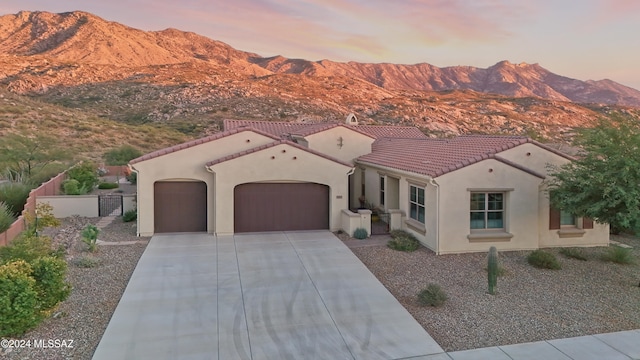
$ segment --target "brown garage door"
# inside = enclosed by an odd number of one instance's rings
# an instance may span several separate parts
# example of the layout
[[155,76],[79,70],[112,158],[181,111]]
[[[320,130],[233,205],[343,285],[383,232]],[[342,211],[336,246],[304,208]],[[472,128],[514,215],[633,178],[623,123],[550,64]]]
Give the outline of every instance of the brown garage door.
[[156,233],[182,232],[207,232],[207,185],[203,182],[156,182],[154,185],[154,221]]
[[313,230],[329,228],[329,190],[328,186],[312,183],[249,183],[236,186],[234,193],[234,232],[243,232],[274,231],[295,230]]

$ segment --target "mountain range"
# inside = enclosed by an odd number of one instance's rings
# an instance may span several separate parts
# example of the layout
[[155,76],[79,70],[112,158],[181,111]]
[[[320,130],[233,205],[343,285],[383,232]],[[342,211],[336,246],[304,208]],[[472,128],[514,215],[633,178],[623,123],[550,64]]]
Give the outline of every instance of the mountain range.
[[295,121],[315,121],[340,120],[353,111],[364,122],[413,124],[437,135],[476,132],[521,133],[553,139],[572,134],[574,128],[591,124],[599,117],[612,112],[623,112],[638,116],[640,105],[640,91],[609,80],[583,81],[555,74],[536,64],[500,62],[486,69],[468,66],[438,67],[425,63],[412,65],[322,61],[268,57],[235,49],[229,45],[194,33],[171,29],[159,31],[142,31],[80,11],[59,14],[23,11],[16,14],[0,16],[0,85],[9,91],[55,105],[87,111],[101,117],[131,124],[154,123],[167,124],[190,135],[219,131],[222,118],[273,119]]

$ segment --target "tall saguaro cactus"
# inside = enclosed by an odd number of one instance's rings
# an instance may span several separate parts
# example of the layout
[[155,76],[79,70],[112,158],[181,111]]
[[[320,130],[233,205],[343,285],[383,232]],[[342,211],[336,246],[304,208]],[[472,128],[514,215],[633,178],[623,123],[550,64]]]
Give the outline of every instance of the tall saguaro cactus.
[[498,255],[497,250],[495,246],[491,246],[489,251],[488,260],[488,290],[490,295],[495,295],[495,289],[497,284],[498,270]]

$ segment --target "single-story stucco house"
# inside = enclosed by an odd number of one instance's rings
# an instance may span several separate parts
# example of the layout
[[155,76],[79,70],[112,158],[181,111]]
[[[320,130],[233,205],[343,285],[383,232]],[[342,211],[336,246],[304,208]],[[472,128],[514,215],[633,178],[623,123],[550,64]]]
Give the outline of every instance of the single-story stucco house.
[[169,232],[206,232],[224,235],[245,232],[328,229],[352,231],[354,217],[370,221],[366,210],[356,213],[363,196],[369,205],[386,214],[391,228],[411,232],[427,247],[439,254],[485,251],[494,244],[499,250],[519,250],[561,246],[591,246],[608,245],[609,227],[550,208],[544,181],[548,164],[560,165],[572,161],[569,156],[526,137],[510,136],[471,135],[445,139],[428,138],[416,127],[360,125],[351,114],[345,123],[295,123],[268,121],[224,120],[224,132],[147,154],[130,162],[131,169],[137,173],[138,233],[143,236]]

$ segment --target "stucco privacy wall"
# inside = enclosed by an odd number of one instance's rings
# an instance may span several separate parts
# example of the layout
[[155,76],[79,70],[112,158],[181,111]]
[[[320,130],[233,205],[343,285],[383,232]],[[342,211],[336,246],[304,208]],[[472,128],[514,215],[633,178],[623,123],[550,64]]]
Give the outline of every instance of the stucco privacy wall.
[[[53,209],[53,216],[57,218],[63,218],[78,215],[76,216],[89,217],[99,217],[99,195],[61,195],[59,196],[39,196],[35,199],[37,204],[45,203],[51,205]],[[123,199],[122,204],[123,206],[122,213],[127,211],[136,209],[136,195],[132,194],[121,195]]]
[[[594,223],[593,229],[587,229],[582,236],[564,237],[560,237],[558,230],[549,230],[549,211],[550,207],[548,194],[543,183],[539,196],[539,247],[545,247],[568,246],[606,246],[609,242],[609,224]],[[499,155],[504,158],[522,165],[535,171],[548,176],[549,170],[549,165],[561,166],[570,162],[567,158],[531,143],[527,143],[500,153]],[[581,226],[581,219],[578,219],[578,225]]]
[[348,179],[347,175],[352,168],[348,166],[317,155],[300,148],[287,144],[281,144],[215,164],[209,167],[215,175],[216,196],[213,208],[215,213],[215,232],[219,235],[232,234],[234,230],[234,187],[243,183],[260,182],[285,182],[289,181],[310,182],[322,184],[329,186],[329,226],[332,231],[339,230],[341,223],[341,210],[347,208],[348,194]]
[[72,216],[93,217],[99,217],[98,195],[65,195],[63,196],[39,196],[35,199],[37,204],[45,203],[51,205],[53,208],[53,216],[57,218],[64,218]]
[[353,163],[356,158],[371,152],[371,145],[375,139],[348,128],[342,126],[338,126],[327,130],[306,136],[309,148],[348,163]]
[[[440,237],[438,254],[488,251],[490,246],[495,246],[500,250],[513,250],[538,249],[539,214],[538,209],[538,189],[542,182],[541,178],[493,159],[487,159],[441,176],[435,179],[440,186],[439,238]],[[505,209],[505,231],[514,236],[507,238],[468,239],[471,233],[470,224],[470,200],[472,191],[485,192],[504,192],[506,196],[504,205]],[[500,233],[492,231],[486,231],[490,233]]]
[[132,168],[138,172],[137,182],[138,202],[138,231],[140,236],[151,236],[154,231],[154,183],[158,181],[175,180],[173,181],[187,180],[204,181],[207,185],[207,228],[210,233],[215,231],[214,206],[214,177],[206,169],[206,163],[212,160],[230,155],[273,142],[273,138],[247,130],[233,134],[208,142],[187,148],[133,164]]

